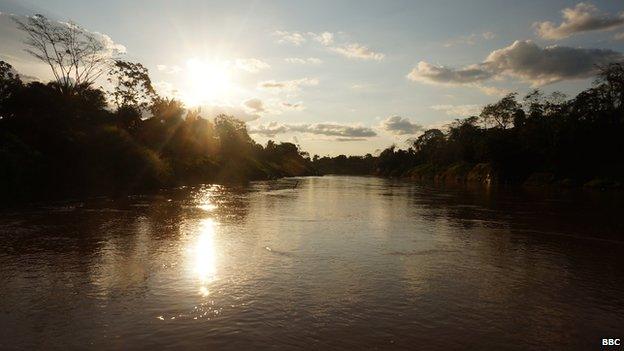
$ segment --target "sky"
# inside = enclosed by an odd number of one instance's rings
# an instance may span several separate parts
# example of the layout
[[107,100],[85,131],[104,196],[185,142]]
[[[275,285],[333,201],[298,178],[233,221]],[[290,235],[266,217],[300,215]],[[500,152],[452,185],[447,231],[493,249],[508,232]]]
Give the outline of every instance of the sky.
[[559,90],[571,97],[591,85],[597,65],[624,60],[624,3],[620,1],[415,1],[158,1],[0,0],[0,58],[12,64],[19,73],[32,79],[49,80],[51,76],[46,67],[24,52],[23,38],[11,18],[40,14],[57,21],[74,21],[89,31],[96,32],[126,60],[142,63],[148,68],[154,84],[160,94],[181,99],[188,108],[199,108],[202,115],[208,118],[220,113],[231,114],[246,121],[252,137],[263,144],[269,139],[296,143],[311,154],[328,155],[374,153],[394,143],[401,147],[428,128],[440,128],[456,119],[477,114],[482,106],[496,101],[509,92],[517,92],[522,96],[536,87],[547,93]]

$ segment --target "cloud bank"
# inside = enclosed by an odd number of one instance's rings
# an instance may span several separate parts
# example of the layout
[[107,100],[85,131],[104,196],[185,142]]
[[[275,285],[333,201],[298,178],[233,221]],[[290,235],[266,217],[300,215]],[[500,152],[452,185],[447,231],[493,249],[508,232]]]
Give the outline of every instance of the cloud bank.
[[384,59],[385,55],[382,53],[376,52],[369,48],[365,46],[358,43],[351,43],[336,47],[331,47],[330,50],[339,54],[345,57],[354,59],[371,60],[380,61]]
[[421,125],[412,122],[408,119],[403,117],[397,116],[390,116],[382,121],[380,125],[380,129],[395,135],[410,135],[419,133],[425,130]]
[[594,31],[610,31],[624,26],[624,12],[614,16],[601,12],[592,4],[582,2],[571,8],[566,8],[562,10],[563,22],[558,26],[552,22],[548,21],[544,22],[537,22],[533,25],[536,31],[536,34],[542,38],[547,39],[556,40],[566,38],[579,33]]
[[256,73],[262,70],[269,69],[271,66],[267,63],[261,60],[254,58],[250,58],[246,59],[235,59],[235,67],[242,70],[246,71],[250,73]]
[[324,136],[337,137],[335,140],[342,141],[352,141],[375,136],[378,134],[373,129],[361,126],[334,123],[300,124],[282,124],[275,122],[271,122],[266,124],[257,126],[250,129],[250,134],[262,135],[268,137],[273,137],[279,134],[290,133],[301,133]]
[[315,86],[319,84],[319,80],[315,78],[306,78],[308,77],[299,79],[283,81],[278,81],[272,80],[260,82],[258,85],[258,88],[265,90],[276,92],[283,92],[281,91],[289,92],[300,91],[301,87],[308,86]]
[[460,85],[480,83],[486,80],[504,75],[512,76],[530,83],[534,86],[539,86],[564,80],[588,78],[596,73],[597,67],[613,62],[618,62],[624,60],[624,54],[608,49],[588,49],[557,46],[540,47],[530,40],[516,41],[510,46],[491,52],[483,62],[461,68],[457,68],[435,65],[422,61],[417,64],[407,76],[409,80],[432,84],[441,84]]

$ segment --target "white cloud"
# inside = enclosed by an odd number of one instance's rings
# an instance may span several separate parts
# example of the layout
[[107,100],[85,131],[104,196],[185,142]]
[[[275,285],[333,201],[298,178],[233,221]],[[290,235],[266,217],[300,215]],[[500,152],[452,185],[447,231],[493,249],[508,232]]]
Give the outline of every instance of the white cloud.
[[245,100],[242,104],[243,108],[247,111],[254,114],[258,114],[267,115],[267,114],[278,115],[283,113],[286,111],[301,111],[305,109],[305,107],[301,101],[295,102],[290,102],[274,99],[262,100],[258,98],[250,98],[252,99]]
[[316,33],[310,32],[307,34],[312,37],[312,39],[320,43],[325,46],[327,46],[333,44],[334,40],[334,34],[329,32]]
[[484,32],[480,35],[486,40],[491,40],[495,38],[496,36],[496,34],[488,31],[489,32]]
[[156,66],[158,71],[162,71],[165,73],[170,74],[174,74],[178,73],[183,70],[182,69],[181,67],[176,65],[170,66],[162,64],[160,64]]
[[305,107],[302,102],[291,103],[282,101],[280,104],[281,107],[286,110],[290,110],[301,111],[305,109]]
[[421,125],[412,122],[408,119],[403,117],[397,116],[391,116],[381,121],[380,128],[381,129],[392,134],[399,135],[410,135],[419,133],[425,130]]
[[153,83],[153,86],[156,91],[159,95],[171,98],[180,98],[179,93],[179,91],[174,87],[172,83],[165,81],[160,81]]
[[491,78],[493,74],[485,69],[485,67],[481,64],[468,66],[463,68],[457,69],[444,66],[440,66],[428,63],[424,61],[420,61],[417,65],[407,76],[410,80],[426,83],[451,84],[462,84],[479,82]]
[[462,117],[476,115],[480,113],[481,107],[480,105],[471,104],[461,105],[455,105],[445,104],[443,105],[436,105],[430,106],[430,108],[437,111],[441,111],[445,113],[450,116],[458,116]]
[[382,53],[376,52],[369,48],[363,45],[356,43],[351,43],[336,47],[331,47],[330,50],[335,52],[348,58],[352,58],[366,60],[372,60],[381,61],[386,56]]
[[243,102],[243,106],[247,108],[250,112],[257,114],[261,113],[266,111],[263,101],[257,98],[253,98],[247,100]]
[[113,57],[117,56],[121,54],[125,54],[127,52],[127,48],[123,45],[119,43],[114,42],[111,37],[105,34],[98,32],[90,32],[86,29],[82,29],[87,33],[89,33],[95,37],[101,43],[102,43],[105,49],[108,56]]
[[[550,46],[541,48],[531,41],[516,41],[510,46],[491,52],[482,63],[467,66],[459,69],[435,65],[422,61],[407,75],[409,80],[433,84],[472,85],[480,83],[488,79],[505,75],[516,77],[535,86],[543,85],[563,80],[587,78],[596,73],[596,67],[602,65],[623,60],[624,56],[621,53],[606,49],[587,49],[557,46]],[[479,87],[491,90],[491,87]]]
[[485,61],[491,70],[518,77],[535,85],[543,85],[567,79],[577,79],[590,77],[596,72],[597,67],[610,63],[623,60],[624,56],[621,53],[606,49],[587,49],[558,46],[550,46],[541,48],[531,41],[517,41],[508,47],[493,51]]
[[309,78],[308,77],[295,80],[279,81],[272,80],[260,82],[258,85],[259,88],[270,91],[279,92],[283,91],[290,92],[298,91],[304,86],[313,86],[318,85],[319,81],[315,78]]
[[279,134],[283,134],[288,132],[288,126],[272,121],[263,125],[259,125],[254,127],[249,127],[249,134],[262,135],[268,137],[274,137]]
[[284,60],[289,63],[300,64],[312,64],[317,65],[323,63],[321,59],[313,57],[305,58],[289,57],[291,58],[285,58]]
[[486,86],[479,84],[472,85],[481,91],[485,94],[491,96],[502,96],[506,95],[511,92],[509,89],[502,88],[491,86]]
[[563,22],[558,26],[552,22],[548,21],[544,22],[537,22],[533,25],[537,33],[541,38],[554,40],[561,39],[580,33],[592,31],[610,31],[624,26],[624,13],[621,13],[616,16],[601,12],[592,4],[580,2],[574,8],[566,8],[562,10]]
[[246,59],[235,59],[235,66],[239,69],[252,73],[256,73],[262,70],[269,69],[271,66],[267,63],[261,60],[254,58],[250,58]]
[[329,122],[312,124],[280,124],[275,122],[271,122],[267,124],[254,127],[250,130],[250,134],[257,134],[272,137],[278,134],[291,133],[301,133],[333,137],[336,137],[335,141],[347,141],[360,140],[363,138],[373,137],[377,135],[375,131],[368,127],[353,125],[334,123]]
[[213,118],[219,115],[223,114],[234,117],[242,121],[248,122],[256,120],[261,117],[259,114],[245,110],[245,109],[237,106],[223,105],[202,105],[200,108],[200,115],[205,118]]
[[306,42],[304,35],[298,32],[291,32],[278,30],[272,33],[272,35],[278,38],[277,42],[281,44],[288,43],[299,47],[302,43]]

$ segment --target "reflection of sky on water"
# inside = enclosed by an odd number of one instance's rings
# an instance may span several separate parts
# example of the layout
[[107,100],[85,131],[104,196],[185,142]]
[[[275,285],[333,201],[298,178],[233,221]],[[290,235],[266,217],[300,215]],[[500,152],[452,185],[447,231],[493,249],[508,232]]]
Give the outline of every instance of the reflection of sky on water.
[[623,305],[621,260],[622,248],[621,202],[531,194],[437,189],[386,179],[354,177],[314,177],[253,183],[246,187],[203,186],[168,190],[160,196],[131,198],[126,201],[94,200],[64,211],[15,212],[0,218],[0,277],[4,277],[0,289],[0,326],[0,350],[4,339],[21,349],[58,348],[137,348],[232,349],[265,348],[270,345],[325,349],[389,348],[406,349],[415,344],[427,344],[433,349],[459,349],[466,344],[488,343],[493,348],[539,349],[544,344],[587,346],[595,338],[615,332],[623,320],[618,312]]

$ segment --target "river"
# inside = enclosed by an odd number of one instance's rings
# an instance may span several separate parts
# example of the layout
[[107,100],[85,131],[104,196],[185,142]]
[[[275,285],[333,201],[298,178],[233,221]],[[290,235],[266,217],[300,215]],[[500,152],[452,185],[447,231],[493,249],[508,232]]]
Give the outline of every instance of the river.
[[0,349],[145,349],[152,348],[241,350],[248,349],[404,349],[437,350],[462,349],[503,350],[601,349],[601,338],[624,338],[624,198],[621,194],[550,189],[439,188],[402,181],[370,177],[329,176],[283,179],[234,187],[211,185],[164,190],[155,195],[45,203],[0,212]]

